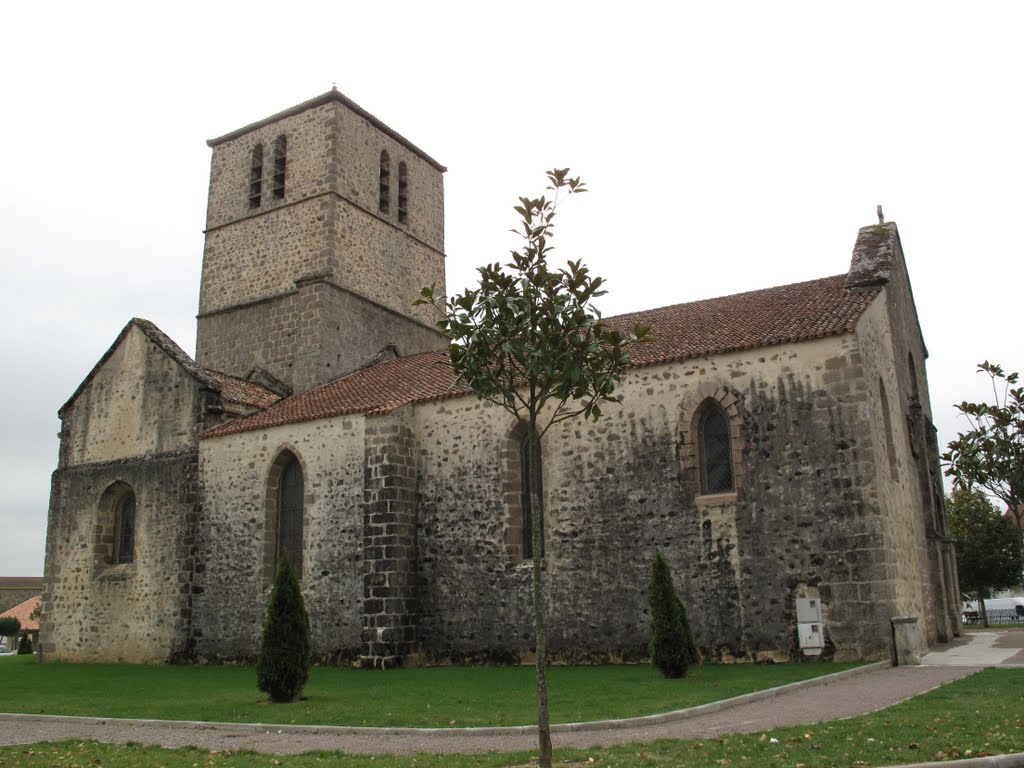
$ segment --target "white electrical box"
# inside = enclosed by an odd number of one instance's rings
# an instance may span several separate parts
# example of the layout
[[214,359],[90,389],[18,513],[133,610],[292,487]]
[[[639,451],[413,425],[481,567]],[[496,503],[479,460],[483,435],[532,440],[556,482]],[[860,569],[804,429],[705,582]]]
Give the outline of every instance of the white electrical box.
[[799,623],[798,628],[800,646],[806,655],[816,655],[821,652],[824,646],[824,639],[820,623]]
[[820,600],[812,598],[796,598],[797,625],[799,645],[805,655],[811,656],[820,655],[824,647],[824,637],[821,616],[821,607]]
[[796,598],[796,603],[797,623],[821,623],[821,607],[819,599],[807,598]]

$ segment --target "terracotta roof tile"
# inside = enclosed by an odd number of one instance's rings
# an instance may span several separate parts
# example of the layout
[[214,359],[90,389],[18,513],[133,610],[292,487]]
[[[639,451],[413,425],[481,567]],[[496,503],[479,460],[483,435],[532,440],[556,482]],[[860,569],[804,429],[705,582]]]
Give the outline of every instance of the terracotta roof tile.
[[39,631],[39,626],[38,619],[30,618],[31,614],[41,602],[41,596],[37,595],[2,613],[0,617],[12,617],[17,618],[20,622],[22,631]]
[[222,398],[227,401],[263,410],[281,399],[277,394],[256,383],[235,377],[218,371],[207,370],[220,384],[220,393]]
[[[852,331],[859,317],[878,293],[879,287],[849,288],[846,274],[827,278],[606,318],[607,325],[627,331],[640,322],[653,325],[654,342],[630,349],[631,367],[639,367],[704,356],[824,337]],[[445,350],[389,360],[369,368],[351,373],[306,393],[281,400],[264,411],[224,424],[202,435],[208,438],[354,413],[381,414],[411,403],[445,399],[469,393],[468,387],[458,385],[446,363]]]

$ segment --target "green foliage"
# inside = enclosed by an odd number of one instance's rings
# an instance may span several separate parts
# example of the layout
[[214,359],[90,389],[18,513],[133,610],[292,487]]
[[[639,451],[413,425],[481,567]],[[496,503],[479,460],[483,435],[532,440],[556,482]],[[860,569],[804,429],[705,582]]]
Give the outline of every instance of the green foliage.
[[31,638],[28,634],[24,634],[20,639],[17,649],[18,655],[25,655],[33,653],[33,646]]
[[961,434],[948,445],[948,450],[942,457],[948,464],[946,472],[960,489],[978,486],[1005,503],[1019,530],[1024,522],[1024,388],[1016,386],[1019,376],[1016,372],[1006,373],[1000,365],[986,361],[978,365],[978,370],[990,376],[995,404],[964,402],[955,407],[970,421],[971,429]]
[[1022,557],[1022,540],[1019,529],[1007,516],[1000,514],[981,490],[956,487],[946,501],[948,528],[956,547],[957,566],[961,591],[983,600],[993,590],[1003,589],[1021,583],[1024,561]]
[[17,635],[21,628],[20,620],[15,617],[8,616],[4,617],[0,617],[0,637],[13,637]]
[[292,702],[298,699],[309,677],[311,662],[311,636],[309,620],[301,593],[297,576],[286,555],[282,555],[273,586],[267,611],[257,669],[258,688],[268,694],[274,703]]
[[[521,220],[515,231],[524,241],[520,250],[511,251],[511,263],[492,263],[478,269],[479,287],[448,298],[436,295],[434,286],[424,288],[416,304],[432,304],[441,314],[437,326],[450,337],[449,360],[455,373],[479,398],[496,403],[527,425],[533,463],[528,490],[535,521],[543,519],[538,482],[541,438],[553,424],[577,416],[599,419],[602,403],[620,401],[613,393],[629,360],[627,346],[650,338],[650,327],[638,325],[628,334],[605,327],[592,301],[605,294],[602,278],[593,276],[580,261],[569,261],[565,268],[554,270],[547,266],[559,197],[585,192],[585,184],[562,168],[546,172],[553,197],[521,198],[515,209]],[[542,535],[539,524],[532,526],[532,583],[538,704],[539,762],[542,768],[552,765],[546,684],[546,635],[543,612]]]
[[670,570],[661,554],[657,553],[654,560],[647,596],[651,614],[651,629],[650,652],[652,663],[668,678],[685,677],[689,666],[697,662],[697,650],[688,620],[687,613],[674,587]]
[[437,326],[449,336],[451,365],[458,376],[479,398],[495,402],[533,427],[540,438],[552,424],[581,414],[596,419],[601,416],[600,403],[619,400],[613,393],[629,360],[627,349],[631,343],[650,340],[650,326],[637,325],[629,335],[606,327],[592,301],[605,294],[603,278],[593,276],[580,261],[569,261],[565,268],[554,270],[548,266],[559,194],[567,196],[587,191],[582,181],[569,177],[567,168],[547,172],[554,199],[520,197],[520,205],[514,207],[522,222],[514,231],[525,241],[522,249],[512,252],[509,264],[492,263],[479,268],[479,287],[446,299],[435,294],[436,287],[425,287],[417,304],[433,304],[442,314]]

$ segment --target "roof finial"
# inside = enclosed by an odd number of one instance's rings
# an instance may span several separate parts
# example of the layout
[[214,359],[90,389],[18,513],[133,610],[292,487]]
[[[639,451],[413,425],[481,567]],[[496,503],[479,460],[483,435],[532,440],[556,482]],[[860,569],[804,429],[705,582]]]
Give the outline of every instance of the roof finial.
[[337,91],[337,85],[335,81],[332,81],[332,91]]
[[882,207],[879,203],[876,207],[876,212],[878,217],[879,225],[884,224],[884,217]]

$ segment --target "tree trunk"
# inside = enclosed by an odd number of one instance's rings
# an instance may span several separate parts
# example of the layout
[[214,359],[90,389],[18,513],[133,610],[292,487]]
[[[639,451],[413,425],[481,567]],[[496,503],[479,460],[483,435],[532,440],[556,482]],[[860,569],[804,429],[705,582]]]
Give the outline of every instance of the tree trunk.
[[985,603],[985,599],[987,595],[987,589],[980,588],[977,590],[979,609],[979,613],[983,628],[989,628],[989,622],[987,614],[987,609]]
[[535,418],[531,418],[529,459],[530,463],[529,488],[531,519],[533,604],[536,642],[535,663],[537,685],[539,758],[539,768],[552,768],[552,752],[546,678],[546,634],[544,614],[544,596],[542,575],[542,507],[543,501],[538,490],[541,469],[540,454],[540,440],[537,434]]

